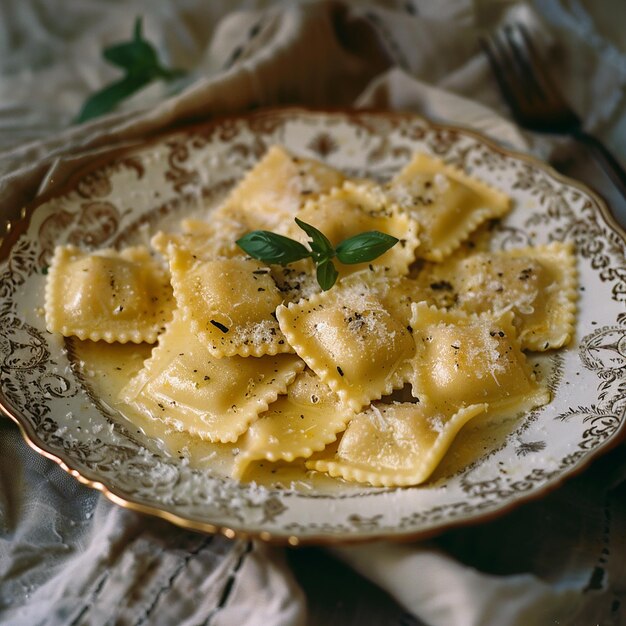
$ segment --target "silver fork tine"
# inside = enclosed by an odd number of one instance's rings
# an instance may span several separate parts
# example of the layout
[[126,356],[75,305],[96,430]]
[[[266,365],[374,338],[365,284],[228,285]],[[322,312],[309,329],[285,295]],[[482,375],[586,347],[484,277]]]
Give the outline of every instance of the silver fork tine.
[[514,96],[515,103],[533,105],[544,99],[544,90],[536,77],[519,30],[514,24],[506,24],[489,40],[500,80],[504,80],[510,93]]
[[[500,88],[504,94],[507,101],[514,107],[519,98],[523,97],[523,90],[519,88],[520,82],[518,65],[513,61],[512,57],[508,52],[508,45],[502,41],[502,36],[499,31],[490,37],[481,38],[481,41],[491,63],[495,76]],[[510,76],[504,68],[509,68],[514,72],[515,76]]]
[[536,99],[533,95],[537,88],[527,64],[522,61],[522,57],[512,43],[508,27],[504,27],[483,41],[497,80],[516,118],[525,118],[527,109],[536,105]]
[[529,49],[527,46],[527,41],[521,28],[515,24],[507,24],[502,31],[504,39],[509,50],[509,54],[514,60],[518,75],[523,85],[526,97],[531,100],[535,98],[541,100],[545,98],[545,74],[539,77],[532,62],[534,59],[529,58]]
[[[523,119],[528,116],[528,109],[533,109],[535,114],[541,111],[544,123],[537,122],[537,129],[551,127],[556,133],[579,123],[579,119],[567,105],[556,89],[544,68],[545,64],[533,44],[530,36],[525,28],[518,24],[506,24],[493,35],[482,40],[483,45],[492,65],[497,81],[516,117]],[[558,117],[552,114],[558,109]]]
[[525,67],[528,74],[532,75],[537,88],[537,93],[548,103],[561,109],[569,109],[570,119],[568,123],[579,122],[578,118],[575,114],[569,107],[561,95],[559,90],[555,88],[554,82],[545,70],[546,62],[538,52],[526,27],[522,24],[516,24],[511,35],[513,44],[520,55],[524,60]]

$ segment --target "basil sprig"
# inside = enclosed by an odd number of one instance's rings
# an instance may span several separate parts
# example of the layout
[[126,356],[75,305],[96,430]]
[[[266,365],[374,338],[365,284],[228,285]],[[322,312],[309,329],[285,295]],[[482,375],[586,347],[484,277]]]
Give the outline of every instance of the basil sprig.
[[168,69],[161,65],[156,50],[142,35],[142,19],[137,17],[134,27],[133,39],[129,42],[119,43],[104,49],[103,56],[106,61],[124,70],[125,76],[121,79],[105,87],[88,98],[77,117],[75,122],[80,123],[104,114],[110,111],[123,100],[129,97],[153,81],[159,79],[170,81],[180,77],[185,73],[180,70]]
[[295,217],[296,224],[309,236],[309,249],[299,242],[290,238],[270,231],[256,230],[248,233],[236,241],[236,244],[250,256],[267,263],[285,265],[310,257],[316,264],[316,278],[321,288],[325,291],[331,288],[337,280],[338,272],[332,260],[335,256],[342,264],[353,264],[369,262],[379,257],[396,244],[399,240],[391,235],[378,231],[367,231],[343,240],[335,248],[323,233],[313,226]]

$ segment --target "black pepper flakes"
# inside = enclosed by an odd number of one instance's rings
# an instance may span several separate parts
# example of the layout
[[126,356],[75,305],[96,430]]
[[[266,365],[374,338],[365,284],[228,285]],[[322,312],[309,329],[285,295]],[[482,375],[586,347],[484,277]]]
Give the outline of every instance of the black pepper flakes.
[[518,280],[522,281],[526,281],[527,280],[531,277],[533,272],[532,268],[524,268],[520,273],[518,277]]
[[230,329],[224,325],[217,321],[212,319],[211,321],[210,319],[210,323],[224,333],[228,333]]
[[430,288],[436,291],[452,291],[453,287],[451,283],[447,281],[443,280],[441,281],[435,282],[430,284]]

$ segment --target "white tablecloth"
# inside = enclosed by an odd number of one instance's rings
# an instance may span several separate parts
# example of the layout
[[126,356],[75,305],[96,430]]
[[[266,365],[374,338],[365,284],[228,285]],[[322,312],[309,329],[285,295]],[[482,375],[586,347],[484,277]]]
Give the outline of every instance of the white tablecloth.
[[[371,106],[412,110],[440,120],[470,126],[509,145],[563,161],[582,177],[592,176],[602,194],[620,203],[609,184],[567,140],[531,136],[512,125],[476,36],[506,17],[525,20],[542,49],[560,52],[551,65],[565,93],[589,127],[626,161],[626,39],[619,25],[626,17],[622,2],[545,1],[538,4],[542,18],[526,3],[458,0],[437,3],[426,0],[354,2],[241,2],[237,4],[196,0],[163,3],[135,0],[129,2],[5,0],[0,9],[0,205],[9,212],[46,188],[54,188],[80,163],[116,143],[135,141],[177,122],[276,104]],[[312,607],[285,559],[285,550],[258,543],[199,535],[117,507],[26,447],[13,424],[3,419],[0,425],[0,622],[11,624],[170,624],[295,625],[310,622],[368,624],[366,597],[353,610],[325,611],[323,599]],[[624,449],[617,450],[552,495],[488,524],[452,531],[433,541],[401,545],[382,543],[331,550],[333,555],[385,590],[403,607],[387,622],[440,626],[556,624],[619,624],[626,611],[626,514]],[[168,94],[165,84],[155,84],[125,103],[119,112],[83,126],[70,126],[87,94],[119,76],[99,57],[102,46],[128,38],[136,15],[143,15],[146,37],[156,44],[165,63],[190,71],[179,95]]]

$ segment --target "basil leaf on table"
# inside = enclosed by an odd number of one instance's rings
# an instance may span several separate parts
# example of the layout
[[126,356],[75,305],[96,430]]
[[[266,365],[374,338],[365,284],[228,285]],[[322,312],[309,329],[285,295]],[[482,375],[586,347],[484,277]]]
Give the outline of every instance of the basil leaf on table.
[[117,82],[111,84],[94,94],[85,102],[77,119],[77,124],[105,114],[114,109],[117,104],[123,100],[131,96],[136,92],[148,84],[152,80],[144,78],[140,80],[139,77],[127,76]]
[[120,102],[129,97],[153,81],[159,79],[170,81],[181,76],[185,73],[175,69],[168,69],[161,65],[155,48],[147,41],[143,39],[141,18],[137,18],[135,22],[133,38],[130,42],[123,42],[106,48],[103,52],[104,59],[125,71],[125,77],[105,87],[88,98],[77,117],[75,122],[80,123],[107,113],[115,108]]

